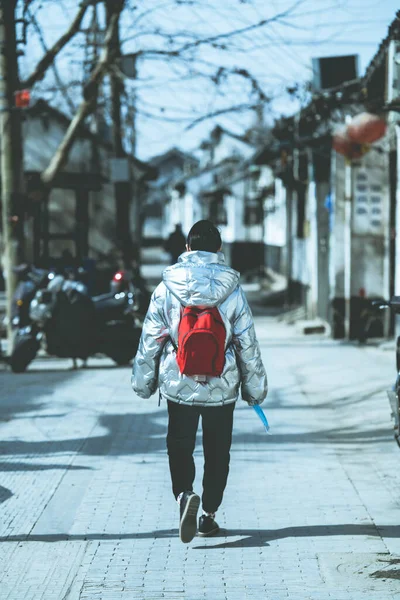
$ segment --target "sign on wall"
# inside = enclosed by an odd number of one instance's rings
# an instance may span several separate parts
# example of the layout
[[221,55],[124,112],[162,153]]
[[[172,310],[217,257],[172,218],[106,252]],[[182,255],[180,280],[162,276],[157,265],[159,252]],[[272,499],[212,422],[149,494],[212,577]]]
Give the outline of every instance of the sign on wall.
[[370,235],[383,236],[385,233],[386,222],[385,215],[385,195],[387,191],[384,178],[385,172],[379,164],[376,168],[365,165],[359,166],[354,166],[353,187],[353,229],[354,233],[362,235]]

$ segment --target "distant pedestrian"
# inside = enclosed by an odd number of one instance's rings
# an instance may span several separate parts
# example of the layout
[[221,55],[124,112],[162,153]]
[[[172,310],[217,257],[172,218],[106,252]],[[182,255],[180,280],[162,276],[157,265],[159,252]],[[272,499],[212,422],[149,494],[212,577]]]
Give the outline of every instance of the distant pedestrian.
[[165,244],[165,250],[170,254],[171,258],[171,264],[175,264],[180,256],[185,250],[186,239],[182,231],[182,228],[180,224],[175,225],[175,231],[171,234]]
[[204,469],[202,503],[203,513],[199,520],[198,535],[203,536],[215,535],[220,529],[215,520],[215,514],[221,503],[228,476],[233,423],[233,412],[240,388],[242,397],[249,405],[262,404],[267,394],[267,378],[256,337],[252,315],[239,281],[239,273],[224,264],[219,230],[209,221],[203,220],[193,226],[187,238],[186,252],[180,256],[178,263],[167,268],[163,274],[163,280],[153,293],[149,309],[145,319],[139,348],[133,366],[132,387],[141,398],[148,398],[160,388],[160,397],[167,399],[169,417],[167,443],[173,493],[180,506],[180,539],[186,543],[192,541],[197,529],[197,513],[200,503],[200,497],[193,492],[195,469],[193,455],[200,415],[202,420],[204,459]]

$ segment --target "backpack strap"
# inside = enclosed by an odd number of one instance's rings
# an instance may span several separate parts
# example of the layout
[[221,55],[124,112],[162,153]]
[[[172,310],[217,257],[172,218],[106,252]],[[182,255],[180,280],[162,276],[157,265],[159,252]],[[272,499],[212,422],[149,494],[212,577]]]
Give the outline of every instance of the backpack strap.
[[169,336],[170,341],[173,346],[173,347],[176,352],[178,351],[178,347],[175,343],[171,336]]

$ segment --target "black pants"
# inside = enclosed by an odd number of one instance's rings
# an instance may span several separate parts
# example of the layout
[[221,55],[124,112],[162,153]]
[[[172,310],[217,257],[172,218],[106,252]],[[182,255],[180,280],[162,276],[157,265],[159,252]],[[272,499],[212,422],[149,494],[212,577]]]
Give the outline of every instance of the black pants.
[[234,402],[224,406],[206,407],[186,405],[168,401],[169,422],[168,426],[167,445],[173,492],[176,498],[182,492],[192,490],[195,476],[195,466],[193,456],[200,415],[202,418],[204,466],[202,505],[205,512],[215,512],[221,503],[229,472],[230,450],[232,437]]

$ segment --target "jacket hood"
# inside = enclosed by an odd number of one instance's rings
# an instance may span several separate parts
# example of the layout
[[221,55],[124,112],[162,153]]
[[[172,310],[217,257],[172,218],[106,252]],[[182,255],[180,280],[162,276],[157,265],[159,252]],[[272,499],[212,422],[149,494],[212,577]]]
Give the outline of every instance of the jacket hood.
[[240,274],[224,264],[224,256],[221,252],[215,253],[200,251],[184,252],[178,259],[178,263],[167,268],[163,273],[163,281],[169,291],[185,306],[216,306],[224,301],[238,285]]

